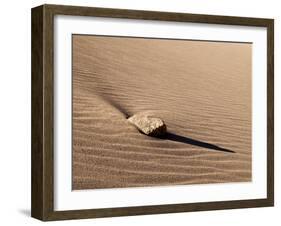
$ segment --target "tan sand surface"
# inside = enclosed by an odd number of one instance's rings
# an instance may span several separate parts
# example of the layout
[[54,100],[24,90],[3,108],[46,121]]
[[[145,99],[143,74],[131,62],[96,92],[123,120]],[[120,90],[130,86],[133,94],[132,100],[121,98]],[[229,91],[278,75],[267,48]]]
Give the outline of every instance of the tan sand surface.
[[[73,35],[73,189],[115,188],[128,187],[230,182],[243,182],[251,180],[251,65],[252,46],[248,43],[233,43],[198,41],[108,37],[79,35]],[[169,134],[165,139],[149,137],[140,133],[126,120],[126,116],[145,111],[154,116],[159,117],[165,121]]]

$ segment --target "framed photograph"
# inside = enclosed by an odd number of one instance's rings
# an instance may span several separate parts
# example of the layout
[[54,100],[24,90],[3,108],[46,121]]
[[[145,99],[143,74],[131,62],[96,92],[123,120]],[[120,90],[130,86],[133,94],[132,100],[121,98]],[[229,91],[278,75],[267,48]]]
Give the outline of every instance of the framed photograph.
[[191,14],[53,5],[43,5],[32,9],[32,216],[45,221],[54,220],[123,216],[209,210],[273,206],[274,200],[274,20],[270,19]]

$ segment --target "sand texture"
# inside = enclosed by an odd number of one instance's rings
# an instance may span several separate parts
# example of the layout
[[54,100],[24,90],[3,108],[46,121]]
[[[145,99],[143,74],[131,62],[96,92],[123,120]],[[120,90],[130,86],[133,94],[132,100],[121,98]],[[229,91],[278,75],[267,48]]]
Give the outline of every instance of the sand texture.
[[[72,184],[73,189],[117,188],[128,187],[237,182],[251,181],[251,62],[252,46],[248,43],[233,43],[198,41],[132,38],[73,35],[73,63],[72,67],[73,85],[73,141]],[[127,117],[140,112],[163,119],[167,126],[168,135],[161,139],[144,135],[127,121]]]

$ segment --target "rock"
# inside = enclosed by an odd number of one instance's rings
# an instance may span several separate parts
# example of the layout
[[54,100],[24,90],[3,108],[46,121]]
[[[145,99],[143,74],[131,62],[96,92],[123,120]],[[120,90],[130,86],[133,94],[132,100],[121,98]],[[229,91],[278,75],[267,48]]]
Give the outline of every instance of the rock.
[[166,132],[166,126],[163,120],[159,118],[150,116],[148,114],[142,113],[138,113],[128,118],[128,121],[132,124],[141,132],[149,136],[158,137],[163,136]]

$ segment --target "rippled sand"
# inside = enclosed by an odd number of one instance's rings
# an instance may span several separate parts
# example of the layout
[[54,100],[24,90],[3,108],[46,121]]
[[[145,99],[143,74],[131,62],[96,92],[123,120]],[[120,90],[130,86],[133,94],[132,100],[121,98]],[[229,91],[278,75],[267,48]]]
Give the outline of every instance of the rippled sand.
[[[251,44],[243,43],[234,43],[127,38],[77,35],[73,35],[73,183],[73,189],[113,188],[120,187],[155,186],[177,184],[188,184],[234,182],[243,182],[251,180],[251,54],[252,49]],[[126,116],[137,113],[145,110],[152,115],[162,118],[166,122],[168,130],[172,135],[166,139],[159,139],[146,136],[140,133],[130,124],[126,120]]]

